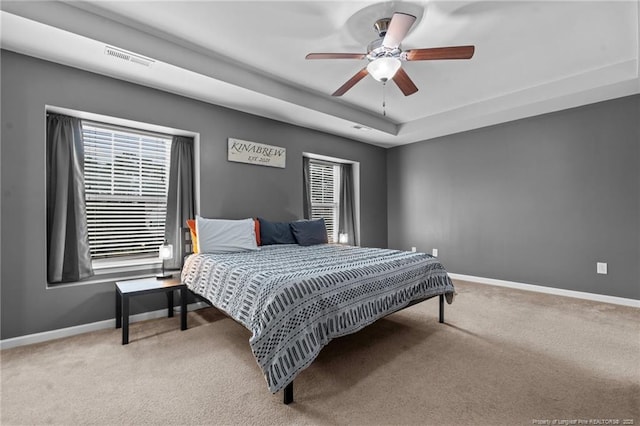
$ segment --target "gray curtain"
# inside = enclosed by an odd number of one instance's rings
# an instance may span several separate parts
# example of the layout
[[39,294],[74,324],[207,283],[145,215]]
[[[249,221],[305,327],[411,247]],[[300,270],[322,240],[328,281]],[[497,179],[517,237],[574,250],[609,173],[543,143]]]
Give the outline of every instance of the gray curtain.
[[181,268],[185,252],[183,245],[183,230],[186,226],[186,219],[195,219],[194,183],[193,170],[193,149],[194,141],[192,137],[174,136],[172,141],[170,163],[169,179],[165,228],[165,240],[174,246],[174,255],[173,259],[165,261],[165,266],[169,269],[176,269]]
[[311,195],[310,184],[310,167],[309,165],[310,161],[308,157],[303,157],[303,213],[304,219],[311,219],[312,217]]
[[71,282],[80,280],[93,275],[88,234],[84,185],[84,152],[81,123],[77,118],[56,114],[48,114],[46,134],[47,218],[47,279],[49,283]]
[[356,245],[358,241],[358,236],[356,235],[355,216],[354,186],[353,179],[353,168],[351,164],[342,164],[341,169],[339,211],[339,234],[348,234],[348,239],[346,243],[350,245]]

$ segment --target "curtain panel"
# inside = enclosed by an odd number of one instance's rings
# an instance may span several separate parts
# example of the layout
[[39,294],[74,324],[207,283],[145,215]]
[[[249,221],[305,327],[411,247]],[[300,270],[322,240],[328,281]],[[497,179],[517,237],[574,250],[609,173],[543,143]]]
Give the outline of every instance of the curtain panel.
[[194,182],[194,138],[174,135],[172,142],[171,151],[165,227],[165,240],[174,247],[174,259],[164,261],[168,269],[181,269],[185,254],[183,244],[183,231],[186,226],[186,219],[195,219]]
[[312,217],[311,190],[310,187],[310,159],[307,157],[303,157],[303,219],[311,219]]
[[52,283],[75,282],[93,275],[89,242],[84,185],[84,152],[81,122],[78,118],[55,114],[47,114],[46,143],[47,211],[47,282]]
[[339,214],[339,234],[346,234],[347,236],[346,244],[352,245],[356,245],[358,241],[358,236],[356,235],[355,216],[355,193],[352,164],[341,164],[340,183]]

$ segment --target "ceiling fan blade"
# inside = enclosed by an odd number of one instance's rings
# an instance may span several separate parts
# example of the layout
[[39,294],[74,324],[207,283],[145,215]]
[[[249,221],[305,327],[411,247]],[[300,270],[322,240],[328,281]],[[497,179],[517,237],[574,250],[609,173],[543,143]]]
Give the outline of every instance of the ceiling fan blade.
[[382,45],[387,48],[394,49],[398,47],[417,18],[415,16],[403,13],[394,13],[390,22],[385,36],[383,40]]
[[332,94],[332,96],[341,96],[354,86],[357,83],[369,74],[366,67],[362,69]]
[[393,80],[403,93],[406,97],[418,91],[418,88],[403,69],[404,68],[399,68],[395,74]]
[[474,55],[475,48],[472,44],[467,46],[442,47],[438,48],[412,49],[405,51],[406,56],[406,60],[410,61],[425,60],[437,60],[460,59],[469,59]]
[[367,55],[363,53],[310,53],[306,55],[305,59],[364,59]]

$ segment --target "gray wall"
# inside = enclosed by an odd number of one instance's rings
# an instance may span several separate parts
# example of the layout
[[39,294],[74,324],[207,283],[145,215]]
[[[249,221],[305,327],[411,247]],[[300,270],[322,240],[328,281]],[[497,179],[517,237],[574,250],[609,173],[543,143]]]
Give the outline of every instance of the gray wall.
[[[449,272],[636,299],[640,296],[640,95],[627,97],[390,149],[387,157],[389,241],[391,247],[405,249],[415,246],[421,251],[431,252],[431,248],[438,248],[440,258]],[[596,261],[608,262],[609,275],[596,275]]]
[[[113,282],[47,288],[46,277],[44,107],[48,104],[194,131],[201,134],[201,213],[206,216],[235,218],[260,215],[275,221],[302,217],[301,154],[307,151],[361,162],[361,220],[363,245],[381,247],[387,246],[387,222],[390,247],[407,249],[414,245],[425,252],[438,247],[442,261],[450,272],[640,299],[640,213],[640,96],[636,96],[491,127],[388,150],[195,101],[178,96],[16,54],[2,50],[1,67],[1,245],[1,339],[78,325],[113,318]],[[232,163],[226,161],[226,143],[229,136],[288,148],[286,170]],[[133,298],[133,313],[161,307],[162,297]],[[595,275],[595,261],[609,262],[609,275]]]
[[[45,151],[45,104],[129,119],[198,132],[201,137],[201,214],[210,217],[240,218],[259,215],[272,220],[288,220],[302,217],[302,152],[309,152],[359,161],[361,174],[361,236],[363,245],[382,247],[387,246],[386,159],[386,150],[358,142],[242,113],[2,50],[1,65],[1,103],[2,121],[1,172],[2,196],[1,339],[114,318],[113,282],[46,288]],[[228,136],[287,148],[287,168],[280,169],[233,163],[226,161],[226,147]],[[162,295],[155,297],[132,299],[133,313],[161,307]]]

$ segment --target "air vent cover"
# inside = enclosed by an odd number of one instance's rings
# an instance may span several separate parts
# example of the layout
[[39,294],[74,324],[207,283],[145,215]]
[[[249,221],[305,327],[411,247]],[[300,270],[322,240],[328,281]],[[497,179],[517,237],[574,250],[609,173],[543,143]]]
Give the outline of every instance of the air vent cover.
[[358,124],[356,124],[352,127],[355,129],[358,130],[367,131],[372,129],[369,127]]
[[117,58],[126,61],[149,67],[155,62],[154,60],[117,48],[110,46],[105,46],[105,55]]

